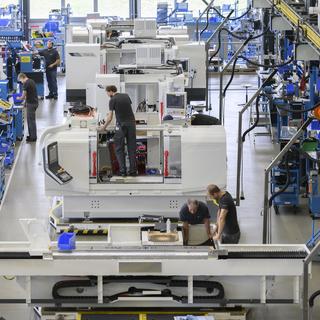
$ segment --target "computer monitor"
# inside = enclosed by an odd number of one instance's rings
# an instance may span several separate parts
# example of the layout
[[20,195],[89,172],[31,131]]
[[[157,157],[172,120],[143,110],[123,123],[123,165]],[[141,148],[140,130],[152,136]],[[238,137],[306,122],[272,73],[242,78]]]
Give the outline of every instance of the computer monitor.
[[170,92],[172,93],[167,93],[166,98],[166,113],[171,115],[174,116],[185,116],[186,110],[186,93],[184,92]]
[[187,96],[187,104],[191,104],[189,103],[193,101],[195,102],[198,101],[205,101],[206,99],[206,89],[204,88],[185,88],[185,89]]
[[48,160],[49,168],[54,168],[58,166],[58,146],[57,142],[56,142],[49,144],[47,148],[48,156]]

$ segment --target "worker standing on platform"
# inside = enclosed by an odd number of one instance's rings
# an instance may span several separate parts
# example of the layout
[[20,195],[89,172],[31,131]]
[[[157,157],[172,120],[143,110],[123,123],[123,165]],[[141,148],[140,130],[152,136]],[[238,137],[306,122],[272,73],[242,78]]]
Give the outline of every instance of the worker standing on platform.
[[40,55],[44,57],[46,65],[46,76],[48,85],[49,93],[46,97],[46,99],[55,99],[55,101],[58,97],[57,76],[57,68],[60,64],[60,56],[56,48],[53,47],[54,43],[53,42],[49,40],[47,43],[47,49],[45,49],[39,52]]
[[217,230],[214,236],[213,235],[213,240],[218,240],[222,243],[229,244],[237,244],[240,239],[240,230],[237,218],[237,213],[235,204],[233,199],[229,192],[220,190],[218,186],[212,184],[207,187],[207,194],[208,198],[212,200],[217,201],[219,205],[219,209],[217,215]]
[[29,136],[27,136],[26,141],[29,142],[35,142],[37,139],[36,115],[36,111],[38,107],[38,97],[37,90],[35,82],[31,79],[28,78],[24,73],[20,73],[18,76],[18,81],[20,81],[23,85],[23,93],[19,100],[25,100],[25,105],[27,112],[27,121]]
[[107,94],[110,98],[109,105],[109,112],[104,124],[97,129],[101,130],[105,130],[112,121],[114,112],[116,117],[116,132],[113,139],[114,139],[116,155],[120,169],[120,176],[127,177],[127,172],[125,156],[125,140],[126,140],[130,166],[129,175],[132,176],[137,176],[136,155],[136,126],[135,117],[131,105],[132,103],[130,98],[126,93],[117,93],[117,87],[113,86],[107,86],[106,89]]
[[210,223],[210,216],[209,211],[207,205],[203,202],[193,199],[188,199],[187,203],[182,206],[180,210],[180,219],[183,223],[183,241],[184,245],[188,245],[189,237],[189,225],[204,224],[208,237],[208,240],[211,240],[212,238]]

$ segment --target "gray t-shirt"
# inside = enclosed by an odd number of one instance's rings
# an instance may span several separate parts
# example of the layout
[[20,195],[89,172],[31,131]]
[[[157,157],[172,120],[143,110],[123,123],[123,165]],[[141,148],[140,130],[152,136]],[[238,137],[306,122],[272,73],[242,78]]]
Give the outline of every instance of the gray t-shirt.
[[131,105],[132,103],[130,98],[127,94],[123,93],[118,93],[111,97],[111,98],[109,102],[109,110],[115,112],[117,123],[119,125],[131,124],[135,124],[135,119],[133,111]]
[[210,216],[208,208],[206,204],[200,201],[199,200],[199,205],[196,213],[192,214],[189,210],[187,203],[183,205],[180,211],[180,220],[183,222],[187,222],[192,225],[201,224],[203,224],[205,219],[210,219]]
[[38,103],[38,97],[36,85],[33,79],[27,79],[27,80],[23,85],[23,90],[26,91],[26,103],[31,104],[37,105]]

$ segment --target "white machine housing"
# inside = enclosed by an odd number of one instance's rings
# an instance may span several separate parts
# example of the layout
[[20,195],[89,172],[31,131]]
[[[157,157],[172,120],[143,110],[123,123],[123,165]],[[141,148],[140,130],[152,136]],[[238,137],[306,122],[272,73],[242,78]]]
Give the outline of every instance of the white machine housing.
[[96,78],[96,74],[103,73],[104,71],[104,56],[99,44],[66,44],[66,65],[68,66],[66,70],[66,89],[67,101],[71,101],[78,98],[85,99],[86,91],[86,84],[95,82]]
[[157,23],[155,19],[134,19],[134,26],[133,33],[135,37],[148,37],[152,38],[156,37],[157,31]]
[[226,186],[226,138],[225,129],[221,126],[203,126],[199,127],[175,125],[147,126],[137,126],[137,141],[147,141],[147,160],[146,167],[158,171],[157,175],[147,175],[124,179],[113,177],[107,182],[101,182],[99,178],[100,166],[99,161],[107,152],[106,145],[100,144],[99,134],[94,130],[87,128],[72,127],[72,125],[59,130],[54,129],[52,135],[49,128],[42,137],[44,148],[53,142],[58,142],[59,164],[73,177],[72,181],[65,185],[59,185],[49,176],[45,175],[45,191],[48,196],[63,196],[64,218],[135,218],[142,214],[153,214],[176,218],[179,209],[189,196],[204,200],[206,186],[212,182],[223,188]]
[[[154,72],[143,74],[121,74],[96,74],[96,82],[92,84],[87,84],[86,101],[87,105],[95,107],[102,117],[105,117],[109,110],[109,99],[106,94],[105,89],[107,85],[114,85],[118,88],[119,92],[126,93],[129,95],[132,102],[133,110],[136,114],[136,120],[145,120],[146,123],[151,124],[147,119],[154,119],[157,121],[152,121],[152,124],[157,124],[161,123],[163,116],[167,114],[166,100],[166,96],[168,92],[184,95],[185,83],[185,79],[183,74],[179,75],[171,75],[170,69],[169,71]],[[180,114],[175,114],[175,117],[185,118],[186,112],[186,107],[182,110],[178,110]],[[138,107],[143,100],[146,104],[146,108],[145,112],[139,112]]]

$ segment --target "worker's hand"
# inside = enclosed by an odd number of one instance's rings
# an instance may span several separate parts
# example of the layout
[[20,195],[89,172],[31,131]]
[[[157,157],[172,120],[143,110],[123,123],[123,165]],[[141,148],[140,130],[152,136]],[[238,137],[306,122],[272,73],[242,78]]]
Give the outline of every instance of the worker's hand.
[[102,132],[106,130],[106,127],[103,125],[99,125],[101,126],[97,126],[97,130],[98,132]]
[[220,239],[220,237],[216,232],[212,238],[212,240],[217,241],[221,240]]
[[51,64],[47,67],[50,69],[54,67],[54,66],[55,65]]

